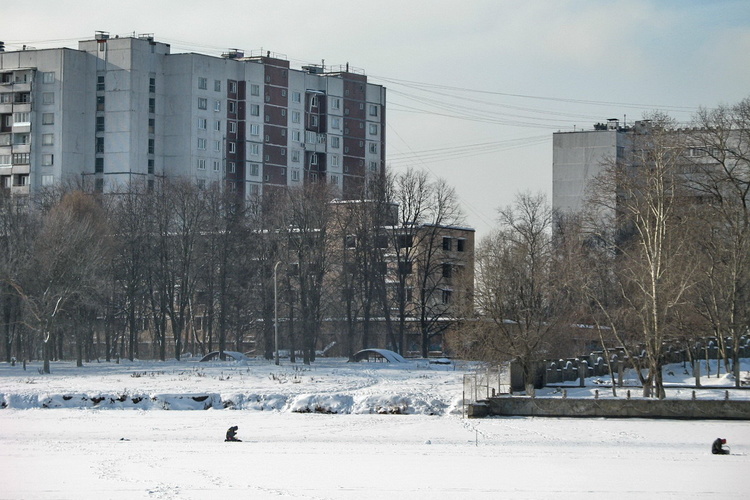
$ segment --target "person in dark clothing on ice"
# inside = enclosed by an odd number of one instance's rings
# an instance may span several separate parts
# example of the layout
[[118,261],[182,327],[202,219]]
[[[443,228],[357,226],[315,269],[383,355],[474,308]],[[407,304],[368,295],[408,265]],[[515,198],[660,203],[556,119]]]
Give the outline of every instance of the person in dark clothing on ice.
[[712,445],[712,454],[728,455],[731,452],[727,449],[724,449],[722,445],[726,444],[726,439],[721,438],[717,438]]
[[227,430],[225,442],[233,441],[237,442],[241,442],[236,436],[238,428],[238,426],[232,426]]

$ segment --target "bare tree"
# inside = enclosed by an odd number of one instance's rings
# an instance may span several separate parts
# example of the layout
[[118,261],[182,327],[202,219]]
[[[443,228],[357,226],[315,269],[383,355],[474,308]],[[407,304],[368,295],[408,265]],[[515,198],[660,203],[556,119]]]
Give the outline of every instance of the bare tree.
[[[687,305],[688,292],[694,282],[694,260],[687,243],[686,229],[691,213],[691,205],[681,168],[684,156],[683,136],[677,133],[674,121],[666,115],[656,113],[651,116],[647,126],[632,135],[632,150],[626,160],[613,163],[594,181],[592,201],[600,208],[596,211],[601,229],[595,236],[609,247],[615,256],[613,277],[619,291],[620,306],[626,314],[615,314],[609,309],[610,326],[628,351],[628,356],[635,365],[643,386],[644,396],[665,397],[662,374],[664,343],[677,333],[679,310]],[[628,330],[634,333],[639,345],[629,344],[623,334]]]
[[2,327],[3,343],[6,362],[10,363],[15,351],[18,358],[26,359],[29,355],[31,347],[29,342],[23,343],[21,336],[24,330],[21,299],[14,289],[13,283],[19,283],[27,263],[27,256],[31,253],[39,226],[38,219],[25,203],[25,199],[12,196],[8,190],[0,190],[0,323]]
[[[90,304],[96,295],[101,284],[101,277],[109,260],[110,248],[109,232],[101,208],[92,197],[78,190],[65,195],[59,205],[53,208],[45,216],[42,229],[31,256],[33,265],[25,278],[14,285],[21,295],[43,343],[44,372],[49,374],[52,351],[51,339],[60,315],[64,311],[71,315],[76,314],[76,306],[80,304]],[[77,364],[82,365],[80,357]]]
[[111,203],[110,218],[116,240],[116,250],[112,263],[112,272],[117,284],[116,288],[120,293],[114,294],[111,307],[117,303],[114,297],[121,295],[125,301],[122,305],[125,312],[128,334],[128,359],[133,360],[140,355],[138,351],[140,326],[138,320],[144,314],[143,306],[145,299],[146,282],[144,273],[149,259],[152,224],[150,222],[150,202],[145,183],[132,183],[123,192],[115,196]]
[[333,197],[327,186],[320,184],[312,184],[302,188],[289,190],[288,216],[286,217],[290,257],[295,259],[296,271],[294,276],[299,296],[300,316],[303,346],[303,360],[306,365],[315,360],[315,347],[318,339],[329,291],[327,278],[330,262],[329,250],[334,246],[331,241],[332,209],[330,202]]
[[481,241],[477,250],[476,305],[480,316],[486,323],[481,323],[473,341],[495,352],[516,359],[523,370],[527,393],[533,394],[534,364],[549,353],[556,336],[566,322],[565,295],[561,293],[563,286],[554,280],[555,256],[552,245],[551,233],[553,218],[552,212],[543,195],[527,194],[518,194],[515,204],[499,210],[499,229]]
[[397,224],[392,228],[390,248],[393,252],[396,268],[396,283],[391,300],[397,312],[396,350],[402,354],[408,350],[405,345],[406,320],[411,316],[418,318],[420,330],[420,350],[426,358],[430,339],[447,328],[448,322],[439,320],[447,318],[448,309],[442,299],[441,279],[443,275],[442,234],[445,228],[461,224],[463,218],[454,189],[443,180],[431,180],[426,172],[411,169],[392,177],[389,182],[389,191],[386,196],[386,200],[398,206]]
[[[739,375],[739,338],[750,330],[750,97],[734,105],[700,110],[695,119],[695,127],[688,139],[688,163],[691,174],[691,186],[702,199],[701,212],[705,237],[694,240],[703,256],[698,291],[698,311],[709,323],[717,340],[728,371],[735,371],[735,383],[739,388],[741,381]],[[730,366],[725,339],[730,339],[733,346]]]

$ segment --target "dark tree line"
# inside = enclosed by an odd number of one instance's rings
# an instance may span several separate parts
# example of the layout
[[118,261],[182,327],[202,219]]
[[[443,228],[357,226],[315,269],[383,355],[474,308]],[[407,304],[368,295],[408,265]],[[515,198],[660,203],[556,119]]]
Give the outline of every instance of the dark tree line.
[[[93,194],[80,186],[60,187],[23,199],[0,193],[0,304],[4,360],[43,359],[48,372],[50,360],[76,358],[79,364],[94,359],[179,358],[187,352],[201,353],[246,350],[253,341],[256,354],[272,359],[275,349],[276,316],[283,322],[284,346],[295,362],[299,353],[305,363],[314,362],[324,319],[343,319],[340,350],[350,356],[360,348],[375,346],[375,322],[385,326],[388,346],[402,353],[406,316],[419,317],[425,347],[438,329],[431,324],[434,315],[445,315],[445,310],[431,310],[437,301],[428,299],[432,274],[439,269],[428,249],[439,239],[432,226],[460,222],[455,195],[442,181],[432,181],[423,174],[412,171],[371,182],[361,201],[339,201],[327,184],[315,183],[300,188],[276,190],[254,200],[243,200],[219,184],[204,188],[186,180],[162,180],[155,185],[131,184],[112,194]],[[404,270],[420,258],[419,272],[408,281],[386,279],[393,269]],[[393,244],[405,252],[407,239],[409,255],[393,258]],[[404,200],[409,200],[405,216],[397,216]],[[420,293],[407,292],[419,281]]]

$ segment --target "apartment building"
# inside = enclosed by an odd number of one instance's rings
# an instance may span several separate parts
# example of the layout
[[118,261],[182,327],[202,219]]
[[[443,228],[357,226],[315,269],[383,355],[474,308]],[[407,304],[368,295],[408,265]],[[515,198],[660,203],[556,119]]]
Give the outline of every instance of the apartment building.
[[563,213],[574,213],[580,211],[584,205],[587,185],[609,165],[618,159],[623,159],[630,143],[630,128],[621,126],[618,119],[610,119],[603,123],[596,124],[593,130],[582,130],[571,132],[558,132],[553,134],[553,180],[552,207]]
[[98,31],[93,39],[80,41],[77,50],[68,48],[0,52],[0,183],[14,193],[26,194],[60,182],[83,182],[100,192],[116,192],[135,180],[151,184],[158,178],[186,177],[203,186],[218,181],[249,198],[277,188],[315,182],[328,183],[338,190],[342,198],[358,198],[369,177],[384,173],[386,92],[383,86],[368,83],[367,76],[357,69],[312,65],[293,70],[284,56],[269,52],[248,54],[232,48],[220,57],[194,53],[170,53],[170,45],[158,41],[151,35],[113,37]]

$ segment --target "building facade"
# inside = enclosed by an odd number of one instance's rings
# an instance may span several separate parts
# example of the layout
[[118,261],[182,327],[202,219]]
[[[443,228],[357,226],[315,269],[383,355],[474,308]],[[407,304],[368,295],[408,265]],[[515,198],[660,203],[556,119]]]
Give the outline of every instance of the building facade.
[[587,185],[609,165],[625,156],[630,141],[629,128],[620,125],[618,119],[609,119],[606,124],[596,124],[593,130],[585,130],[570,132],[558,132],[553,134],[553,183],[552,206],[562,213],[575,213],[583,209]]
[[201,185],[219,181],[249,198],[278,188],[312,182],[329,183],[345,198],[358,198],[369,177],[384,173],[386,92],[383,86],[371,84],[360,71],[311,65],[294,70],[282,56],[268,52],[248,55],[233,49],[219,57],[193,53],[171,54],[169,45],[156,41],[152,35],[112,38],[98,31],[94,39],[81,41],[77,50],[65,48],[0,52],[0,182],[14,193],[25,194],[59,182],[83,182],[100,192],[116,192],[134,181],[152,183],[158,178],[188,178]]

